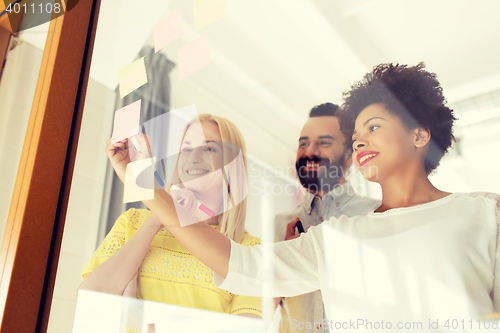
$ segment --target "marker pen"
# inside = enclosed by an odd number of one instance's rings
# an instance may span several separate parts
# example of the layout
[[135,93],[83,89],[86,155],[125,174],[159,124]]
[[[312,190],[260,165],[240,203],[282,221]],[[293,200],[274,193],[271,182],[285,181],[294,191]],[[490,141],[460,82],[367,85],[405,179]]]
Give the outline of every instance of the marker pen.
[[297,220],[296,227],[297,228],[299,233],[304,233],[304,229],[301,221],[299,220],[298,222]]
[[165,185],[162,179],[157,170],[155,170],[154,175],[155,178],[159,185],[160,185],[163,189]]
[[137,136],[134,136],[130,138],[132,144],[137,152],[140,152],[141,150],[141,145],[140,143],[136,137]]
[[[211,217],[215,217],[215,213],[206,206],[197,200],[197,208],[199,209]],[[179,186],[175,185],[171,185],[171,188],[175,190],[181,190],[181,188]],[[177,202],[180,204],[182,204],[184,200],[185,199],[182,199]]]

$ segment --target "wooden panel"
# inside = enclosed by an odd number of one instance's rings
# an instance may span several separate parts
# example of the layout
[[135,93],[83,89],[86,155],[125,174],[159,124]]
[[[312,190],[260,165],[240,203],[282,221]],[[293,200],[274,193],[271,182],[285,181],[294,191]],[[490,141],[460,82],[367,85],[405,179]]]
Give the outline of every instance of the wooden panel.
[[[7,14],[6,14],[0,17],[0,27],[1,27],[12,33],[12,30],[9,19]],[[0,1],[0,12],[4,11],[6,8],[4,0]]]
[[0,78],[1,80],[1,75],[7,50],[7,49],[9,45],[11,35],[12,35],[10,31],[7,30],[0,26]]
[[[0,17],[0,27],[1,27],[12,33],[14,32],[18,32],[21,25],[24,14],[22,9],[20,12],[16,14],[10,15],[6,12],[3,16]],[[1,0],[0,3],[0,12],[1,12],[6,9],[5,2],[5,0]],[[28,1],[24,0],[19,2],[20,7],[21,5],[28,3],[26,2]],[[14,0],[11,0],[10,3],[14,3]]]
[[99,1],[81,0],[76,7],[61,17],[51,21],[35,93],[2,245],[0,251],[0,267],[2,271],[0,289],[0,332],[33,332],[46,330],[61,241],[81,119],[90,63],[90,56],[89,52],[92,48]]

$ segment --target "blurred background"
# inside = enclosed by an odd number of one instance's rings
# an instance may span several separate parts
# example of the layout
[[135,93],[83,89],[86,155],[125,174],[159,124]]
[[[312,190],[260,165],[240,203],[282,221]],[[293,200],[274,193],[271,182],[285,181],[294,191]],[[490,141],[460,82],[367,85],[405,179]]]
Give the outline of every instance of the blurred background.
[[[341,104],[342,93],[378,63],[390,62],[414,65],[423,61],[429,71],[437,73],[449,105],[458,119],[454,131],[457,141],[431,179],[440,189],[451,192],[488,191],[500,193],[500,178],[497,171],[500,157],[495,148],[500,147],[500,46],[497,42],[500,36],[500,2],[495,0],[422,0],[415,2],[396,0],[225,0],[226,17],[195,31],[193,16],[193,0],[140,0],[105,0],[101,5],[83,121],[49,327],[49,332],[71,332],[76,302],[76,289],[81,281],[81,270],[106,234],[117,215],[125,209],[114,187],[104,150],[105,142],[111,135],[114,111],[139,97],[160,108],[160,113],[194,104],[199,113],[210,113],[228,118],[238,126],[245,138],[249,159],[249,187],[247,229],[256,236],[261,236],[276,214],[294,208],[301,200],[300,188],[293,171],[299,134],[312,106],[328,102]],[[16,34],[8,41],[0,85],[0,233],[4,229],[48,28],[48,23]],[[178,79],[178,52],[181,47],[205,33],[209,36],[210,64],[182,81]],[[153,72],[148,85],[133,93],[127,103],[117,95],[118,71],[140,57],[146,56],[146,63]],[[184,35],[157,53],[152,52],[154,24],[179,7],[181,11]],[[369,184],[352,167],[350,178],[358,193],[377,198],[381,197],[378,185]]]

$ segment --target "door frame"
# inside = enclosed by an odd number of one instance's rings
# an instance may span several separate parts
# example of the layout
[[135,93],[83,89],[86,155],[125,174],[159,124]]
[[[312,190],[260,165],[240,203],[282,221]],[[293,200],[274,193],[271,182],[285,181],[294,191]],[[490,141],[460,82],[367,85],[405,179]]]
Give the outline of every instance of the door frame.
[[81,124],[100,4],[100,0],[80,0],[76,6],[50,23],[20,161],[0,252],[0,332],[46,332],[48,323],[62,239]]

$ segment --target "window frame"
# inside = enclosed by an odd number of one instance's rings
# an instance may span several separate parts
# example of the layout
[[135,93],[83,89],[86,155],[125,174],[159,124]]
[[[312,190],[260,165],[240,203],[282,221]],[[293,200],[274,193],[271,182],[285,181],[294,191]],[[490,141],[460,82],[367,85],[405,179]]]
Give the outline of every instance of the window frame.
[[0,332],[46,332],[49,318],[73,173],[93,50],[100,4],[100,0],[82,0],[67,13],[51,21],[44,50],[27,129],[0,251]]

